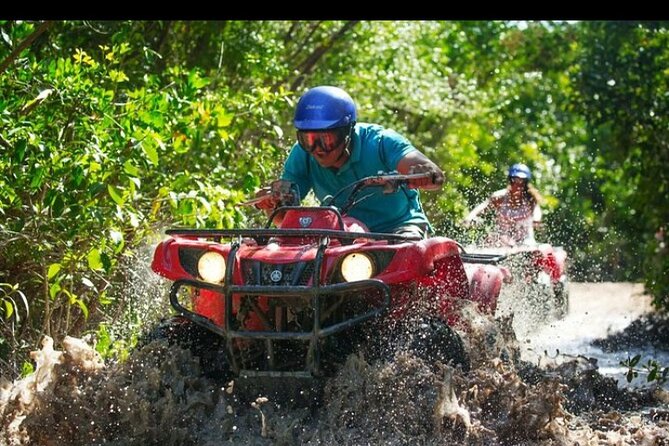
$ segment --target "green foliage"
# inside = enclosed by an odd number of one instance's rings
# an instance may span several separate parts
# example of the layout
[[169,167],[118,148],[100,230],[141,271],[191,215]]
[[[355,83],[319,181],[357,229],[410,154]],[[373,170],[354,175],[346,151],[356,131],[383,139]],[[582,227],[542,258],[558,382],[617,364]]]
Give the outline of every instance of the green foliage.
[[22,314],[27,318],[29,315],[29,305],[26,296],[19,288],[18,284],[0,283],[0,312],[4,323],[11,322],[17,324],[21,323]]
[[31,375],[35,371],[34,367],[31,363],[26,361],[22,364],[20,376],[21,378],[25,378],[26,376]]
[[656,361],[652,359],[648,359],[646,363],[641,367],[639,367],[641,359],[641,355],[635,355],[633,358],[629,357],[625,360],[620,362],[620,366],[627,368],[626,379],[629,384],[634,378],[638,377],[640,372],[642,372],[647,375],[645,380],[648,382],[656,382],[659,384],[665,384],[669,378],[669,367],[664,367]]
[[[130,255],[149,232],[165,222],[202,227],[233,227],[246,220],[236,205],[265,180],[267,167],[277,155],[277,107],[284,107],[289,94],[281,88],[274,92],[260,85],[239,93],[228,88],[208,89],[215,81],[201,70],[173,66],[158,74],[142,74],[125,68],[128,60],[146,53],[135,45],[143,43],[132,41],[100,45],[96,48],[76,48],[53,57],[28,57],[15,60],[15,66],[0,79],[0,125],[4,149],[0,152],[0,255],[5,259],[0,270],[0,282],[11,276],[18,284],[11,295],[3,295],[4,317],[26,325],[28,336],[76,334],[105,315],[104,306],[112,304],[122,291],[123,277],[117,277],[119,260]],[[17,309],[15,296],[32,295],[29,321]],[[17,40],[26,34],[23,27],[12,27],[8,31],[22,31]]]
[[669,161],[669,98],[668,94],[669,40],[668,22],[589,22],[582,25],[583,49],[579,52],[577,68],[572,74],[578,89],[573,101],[586,118],[591,137],[586,145],[589,157],[595,161],[593,179],[598,192],[597,225],[612,235],[608,241],[608,257],[616,260],[615,268],[628,272],[628,279],[645,274],[647,288],[654,294],[656,304],[665,308],[669,306],[668,279],[666,275],[667,252],[659,247],[656,235],[669,223],[669,177],[666,166]]
[[98,326],[96,333],[96,340],[95,349],[101,356],[104,360],[125,361],[129,355],[132,348],[134,348],[137,343],[137,336],[135,332],[129,339],[115,339],[109,331],[107,324],[103,323]]

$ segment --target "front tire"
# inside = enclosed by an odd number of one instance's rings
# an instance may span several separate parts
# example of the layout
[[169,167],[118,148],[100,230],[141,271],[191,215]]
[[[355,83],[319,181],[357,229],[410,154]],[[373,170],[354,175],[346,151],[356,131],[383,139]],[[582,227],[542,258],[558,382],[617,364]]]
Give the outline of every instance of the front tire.
[[230,371],[224,341],[221,337],[181,316],[175,316],[161,321],[147,333],[143,335],[138,344],[140,347],[156,340],[165,340],[170,345],[177,345],[185,349],[190,350],[193,355],[199,358],[202,371],[206,377],[227,380],[230,376]]
[[460,336],[446,323],[438,319],[427,319],[409,328],[406,346],[408,350],[420,358],[430,363],[437,361],[454,366],[460,366],[464,372],[468,372],[470,368],[470,359],[463,342]]

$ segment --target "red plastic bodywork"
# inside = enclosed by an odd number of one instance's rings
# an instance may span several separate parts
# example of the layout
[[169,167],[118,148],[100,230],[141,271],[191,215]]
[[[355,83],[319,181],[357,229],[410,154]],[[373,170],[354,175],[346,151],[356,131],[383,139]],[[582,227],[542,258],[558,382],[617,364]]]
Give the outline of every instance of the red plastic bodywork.
[[535,256],[535,263],[538,267],[549,275],[554,283],[560,280],[565,274],[566,261],[567,253],[562,249],[556,249],[548,244],[541,244],[536,247]]
[[502,282],[511,282],[515,280],[524,280],[529,283],[536,279],[537,274],[542,272],[548,275],[553,286],[560,282],[564,282],[566,274],[567,253],[561,248],[552,246],[546,243],[532,246],[516,246],[503,248],[483,249],[479,252],[486,253],[505,254],[508,259],[525,258],[522,262],[522,269],[518,271],[514,270],[513,277],[508,268],[501,266],[493,268],[486,268],[482,265],[472,264],[464,264],[470,281],[472,298],[482,303],[487,301],[485,296],[497,294],[501,282],[493,276],[501,274]]

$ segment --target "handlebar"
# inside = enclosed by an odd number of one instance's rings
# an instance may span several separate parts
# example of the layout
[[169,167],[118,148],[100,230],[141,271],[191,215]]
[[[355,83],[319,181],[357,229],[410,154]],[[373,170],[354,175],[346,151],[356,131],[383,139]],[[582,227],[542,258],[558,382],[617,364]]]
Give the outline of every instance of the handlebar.
[[396,191],[402,185],[408,185],[412,180],[416,180],[430,178],[434,181],[434,175],[429,172],[413,174],[400,174],[395,172],[385,173],[379,173],[378,175],[363,178],[355,182],[340,190],[333,196],[323,202],[324,206],[332,205],[341,194],[350,189],[349,197],[347,202],[341,209],[342,215],[356,203],[355,197],[359,191],[366,187],[382,186],[384,189],[384,193],[391,193]]
[[[416,180],[430,179],[435,182],[435,175],[429,172],[410,174],[400,174],[396,172],[384,173],[380,172],[376,175],[370,176],[361,179],[337,191],[334,195],[327,198],[322,202],[322,206],[331,206],[337,198],[347,191],[350,191],[347,203],[341,208],[343,213],[357,203],[355,199],[359,191],[367,187],[374,187],[379,186],[384,188],[384,193],[391,193],[397,191],[400,186],[405,185],[411,187],[411,181]],[[292,205],[296,206],[300,204],[296,202],[299,195],[296,185],[290,183],[283,180],[278,180],[273,182],[270,190],[265,194],[243,202],[238,204],[245,206],[252,206],[263,202],[270,199],[275,199],[279,201],[279,206]]]

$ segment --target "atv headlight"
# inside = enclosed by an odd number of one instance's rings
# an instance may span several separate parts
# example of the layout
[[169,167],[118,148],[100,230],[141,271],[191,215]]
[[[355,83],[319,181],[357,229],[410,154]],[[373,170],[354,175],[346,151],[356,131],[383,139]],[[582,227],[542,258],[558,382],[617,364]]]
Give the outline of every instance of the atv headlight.
[[221,254],[212,251],[208,251],[199,258],[198,263],[198,272],[204,281],[212,283],[221,283],[225,277],[226,267],[225,258]]
[[354,253],[346,256],[341,263],[341,273],[343,278],[348,282],[370,279],[374,273],[374,264],[371,258],[367,254],[361,253]]

